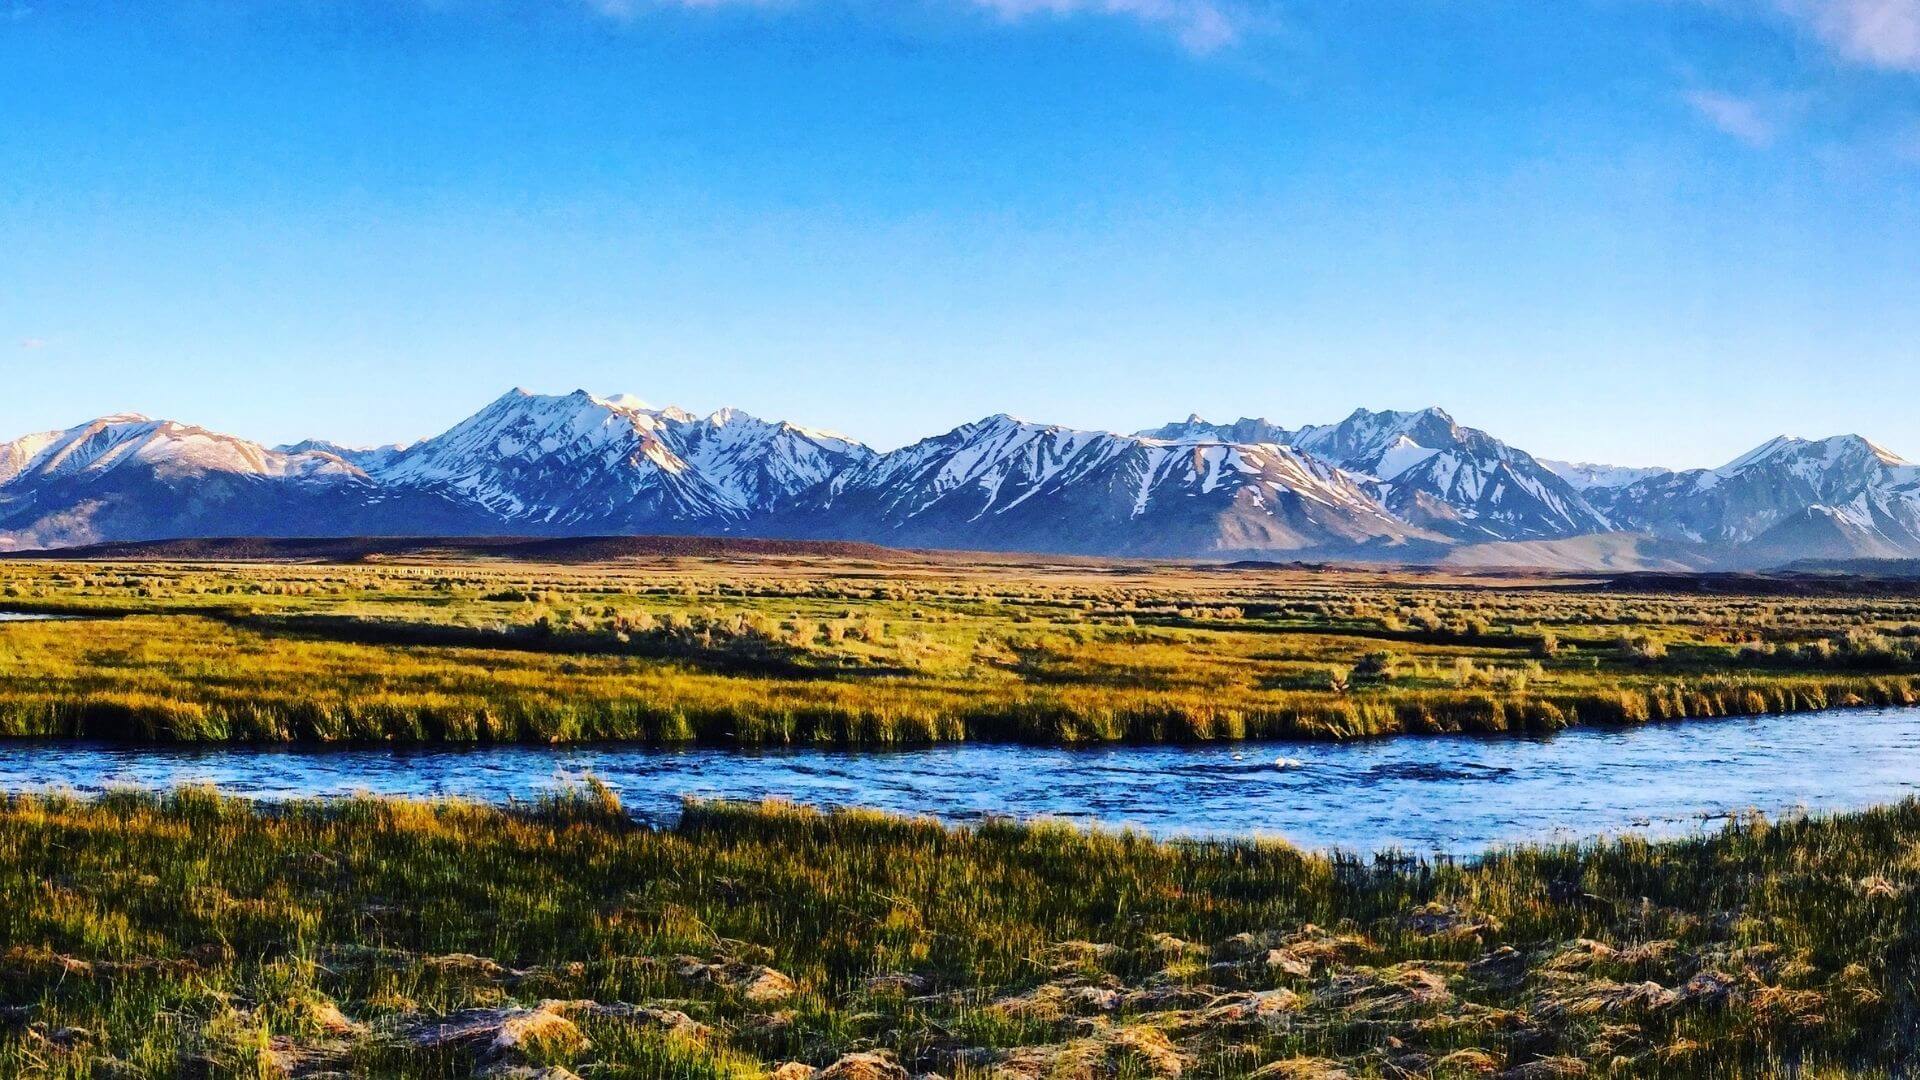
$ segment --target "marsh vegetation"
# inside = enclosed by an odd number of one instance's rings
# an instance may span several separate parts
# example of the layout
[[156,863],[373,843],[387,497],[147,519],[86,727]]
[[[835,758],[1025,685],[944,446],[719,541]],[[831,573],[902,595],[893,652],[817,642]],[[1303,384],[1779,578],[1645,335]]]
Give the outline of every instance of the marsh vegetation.
[[95,618],[0,625],[0,734],[181,741],[634,741],[769,744],[907,744],[966,738],[1058,743],[1357,737],[1404,732],[1503,731],[1920,702],[1920,598],[1750,597],[1611,592],[1575,581],[1139,566],[675,559],[593,568],[474,563],[395,566],[0,563],[0,608]]

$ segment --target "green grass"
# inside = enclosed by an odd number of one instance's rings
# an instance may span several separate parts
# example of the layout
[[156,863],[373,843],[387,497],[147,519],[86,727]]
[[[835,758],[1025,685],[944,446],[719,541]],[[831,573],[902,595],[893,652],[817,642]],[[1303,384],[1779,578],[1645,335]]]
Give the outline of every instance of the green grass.
[[90,614],[74,622],[0,624],[0,735],[172,741],[620,741],[742,744],[909,744],[966,738],[1056,743],[1264,738],[1341,739],[1400,733],[1538,731],[1570,726],[1920,702],[1920,600],[1897,598],[1754,598],[1615,594],[1524,579],[1460,580],[1375,574],[938,563],[919,565],[670,560],[655,565],[584,568],[480,564],[375,566],[0,564],[0,608]]
[[[1046,825],[958,828],[867,813],[820,814],[781,806],[695,805],[672,831],[638,829],[590,794],[508,812],[464,804],[361,801],[255,806],[192,790],[165,796],[18,797],[0,802],[0,1076],[258,1076],[317,1072],[436,1078],[537,1063],[607,1077],[756,1077],[787,1061],[825,1067],[849,1053],[880,1052],[910,1072],[1017,1077],[1286,1076],[1465,1076],[1521,1068],[1520,1076],[1901,1075],[1913,1064],[1920,804],[1822,820],[1738,823],[1707,839],[1516,849],[1467,865],[1326,859],[1273,843],[1174,843]],[[460,1010],[531,1008],[562,1000],[546,1038],[493,1057],[473,1043],[420,1049],[406,1035]]]

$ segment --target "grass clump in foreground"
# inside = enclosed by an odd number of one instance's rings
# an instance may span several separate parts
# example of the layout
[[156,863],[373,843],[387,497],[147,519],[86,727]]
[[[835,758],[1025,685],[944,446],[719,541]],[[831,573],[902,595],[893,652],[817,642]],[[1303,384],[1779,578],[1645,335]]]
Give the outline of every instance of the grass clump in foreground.
[[165,796],[19,797],[0,802],[0,1076],[543,1076],[898,1080],[922,1074],[1026,1080],[1187,1077],[1904,1075],[1913,1060],[1920,803],[1825,820],[1738,823],[1707,839],[1510,850],[1468,866],[1330,860],[1275,843],[1162,843],[1053,825],[988,824],[966,830],[868,813],[823,814],[781,806],[694,805],[671,831],[630,826],[610,800],[581,796],[521,810],[374,800],[256,806],[195,790]]

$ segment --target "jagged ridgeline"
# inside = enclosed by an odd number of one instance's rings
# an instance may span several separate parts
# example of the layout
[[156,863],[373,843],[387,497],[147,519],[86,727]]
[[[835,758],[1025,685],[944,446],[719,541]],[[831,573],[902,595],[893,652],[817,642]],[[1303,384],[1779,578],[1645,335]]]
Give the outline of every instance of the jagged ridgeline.
[[1238,559],[1340,559],[1624,569],[1774,566],[1805,559],[1882,559],[1920,556],[1920,470],[1857,435],[1814,441],[1779,438],[1716,470],[1629,469],[1541,460],[1439,410],[1358,412],[1337,423],[1288,429],[1259,418],[1218,425],[1197,418],[1134,434],[1078,430],[996,415],[885,453],[841,435],[726,409],[704,416],[627,397],[546,396],[515,390],[444,433],[411,445],[359,449],[317,440],[273,448],[183,423],[124,413],[0,444],[0,549],[35,549],[116,541],[225,536],[713,535],[862,541],[899,546],[1095,555]]

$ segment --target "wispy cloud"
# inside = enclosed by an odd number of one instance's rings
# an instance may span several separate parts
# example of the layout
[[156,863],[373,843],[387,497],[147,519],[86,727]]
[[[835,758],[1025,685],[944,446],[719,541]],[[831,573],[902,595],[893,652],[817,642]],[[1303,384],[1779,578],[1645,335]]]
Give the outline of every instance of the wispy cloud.
[[774,6],[780,0],[580,0],[587,8],[601,15],[620,19],[631,18],[649,9],[692,9],[759,6],[764,7]]
[[1067,17],[1085,15],[1100,15],[1127,18],[1171,31],[1188,50],[1198,53],[1212,52],[1232,44],[1240,38],[1243,28],[1238,18],[1226,8],[1212,0],[963,0],[973,6],[987,9],[1007,21],[1017,21],[1035,17]]
[[26,350],[35,350],[44,348],[49,344],[45,339],[29,337],[21,340],[19,343],[20,348]]
[[1692,90],[1683,95],[1684,100],[1709,123],[1724,133],[1756,148],[1770,147],[1780,135],[1780,123],[1759,101],[1730,94],[1705,90]]
[[1775,0],[1782,11],[1806,25],[1837,52],[1849,61],[1885,69],[1920,72],[1920,0]]
[[[1222,0],[937,0],[948,5],[985,11],[1010,24],[1041,18],[1059,19],[1086,16],[1122,18],[1169,32],[1190,52],[1208,54],[1236,43],[1246,28],[1238,12]],[[610,18],[630,18],[649,10],[665,8],[693,9],[735,7],[769,7],[798,0],[580,0],[589,9]]]

